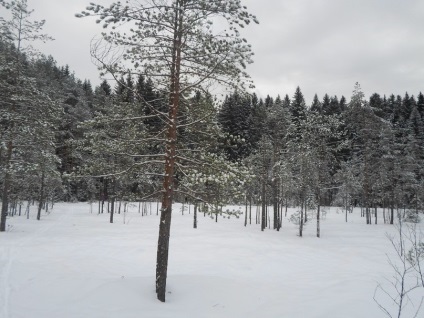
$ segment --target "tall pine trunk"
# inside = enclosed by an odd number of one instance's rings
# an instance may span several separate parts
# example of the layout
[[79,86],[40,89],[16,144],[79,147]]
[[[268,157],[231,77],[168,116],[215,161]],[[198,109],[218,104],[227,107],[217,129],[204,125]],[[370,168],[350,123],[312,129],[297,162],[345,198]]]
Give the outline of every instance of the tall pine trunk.
[[170,91],[169,116],[167,124],[167,135],[165,155],[165,161],[163,185],[163,193],[160,220],[157,253],[156,276],[156,291],[158,300],[165,302],[167,273],[168,264],[169,246],[172,206],[174,187],[174,172],[176,156],[177,125],[179,102],[179,91],[180,87],[179,83],[181,60],[182,29],[183,15],[180,1],[177,1],[175,9],[174,40],[173,53],[170,77]]
[[5,172],[3,184],[2,201],[1,215],[0,226],[0,232],[2,232],[6,231],[6,220],[8,212],[9,196],[10,184],[11,180],[10,167],[11,158],[12,158],[13,145],[12,141],[9,141],[7,145],[7,152],[6,157],[5,168],[6,172]]

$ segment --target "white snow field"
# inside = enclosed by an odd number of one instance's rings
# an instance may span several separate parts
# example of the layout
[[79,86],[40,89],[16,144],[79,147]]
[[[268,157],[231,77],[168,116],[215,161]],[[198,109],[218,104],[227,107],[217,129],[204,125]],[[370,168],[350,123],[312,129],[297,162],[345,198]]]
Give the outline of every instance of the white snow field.
[[[285,220],[280,232],[268,229],[262,233],[256,224],[245,227],[243,218],[219,219],[218,223],[200,213],[197,230],[192,227],[192,214],[181,215],[181,205],[175,204],[172,222],[166,303],[158,302],[155,292],[155,265],[159,218],[156,214],[156,203],[152,204],[153,215],[141,216],[134,204],[125,215],[115,215],[115,223],[110,225],[108,213],[98,215],[95,204],[90,214],[90,205],[86,203],[66,204],[57,204],[49,215],[43,214],[41,221],[35,221],[35,206],[28,221],[25,216],[8,218],[8,231],[0,234],[0,318],[112,318],[153,317],[170,318],[225,318],[281,317],[332,318],[385,317],[372,298],[378,282],[383,283],[390,292],[388,280],[393,277],[393,270],[388,263],[386,254],[394,254],[385,233],[395,233],[395,229],[387,224],[367,225],[356,209],[349,217],[349,222],[345,223],[343,213],[337,213],[338,208],[332,208],[322,222],[322,238],[316,238],[314,219],[306,225],[303,238],[297,236],[297,226]],[[380,293],[381,304],[391,308],[391,302]]]

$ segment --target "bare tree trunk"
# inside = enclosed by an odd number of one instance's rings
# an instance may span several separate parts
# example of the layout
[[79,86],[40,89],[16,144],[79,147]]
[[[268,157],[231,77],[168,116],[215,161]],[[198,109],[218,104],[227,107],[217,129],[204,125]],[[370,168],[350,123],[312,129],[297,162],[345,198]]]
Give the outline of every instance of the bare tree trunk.
[[306,224],[308,220],[307,214],[308,210],[307,204],[305,199],[304,204],[304,224]]
[[275,179],[273,183],[273,217],[274,215],[273,224],[273,229],[275,229],[279,230],[279,224],[278,197],[278,181]]
[[249,224],[252,224],[252,198],[250,195],[249,200]]
[[41,216],[41,210],[43,205],[44,197],[44,192],[45,184],[44,186],[45,174],[44,169],[43,169],[41,177],[41,185],[39,198],[39,202],[37,216],[37,220],[40,220]]
[[266,191],[265,180],[263,180],[262,185],[262,214],[261,227],[261,231],[265,231],[264,230],[266,227]]
[[288,199],[286,196],[285,205],[285,217],[287,217],[288,203]]
[[193,228],[197,229],[197,201],[194,205],[194,209],[193,222]]
[[26,213],[27,219],[29,219],[30,205],[30,200],[28,200],[26,209]]
[[168,261],[172,205],[174,190],[174,171],[176,156],[177,126],[179,102],[179,96],[181,56],[182,33],[183,11],[181,7],[181,3],[177,0],[175,8],[174,43],[173,50],[173,58],[171,67],[170,86],[170,101],[169,118],[166,144],[165,151],[165,172],[163,182],[163,194],[160,221],[158,242],[156,272],[156,289],[157,297],[160,301],[165,302]]
[[385,225],[387,223],[386,216],[386,208],[385,201],[383,201],[383,221]]
[[105,195],[105,188],[104,179],[102,182],[101,202],[101,212],[103,215],[104,211],[104,207]]
[[348,222],[348,195],[346,190],[345,201],[345,222]]
[[377,210],[378,210],[377,206],[375,206],[375,224],[377,224]]
[[247,196],[245,196],[245,220],[244,224],[245,228],[247,226],[248,212],[248,207]]
[[302,237],[303,233],[304,213],[303,215],[304,211],[303,212],[304,208],[304,201],[302,198],[301,203],[301,211],[300,215],[299,232],[299,236]]
[[[318,190],[317,205],[317,237],[320,238],[320,203],[321,201],[320,190]],[[347,210],[346,208],[346,212],[347,214]]]
[[7,171],[4,178],[3,186],[2,199],[1,219],[0,224],[0,232],[4,232],[6,229],[6,220],[8,212],[9,189],[10,185],[10,175]]
[[113,196],[111,200],[112,202],[111,201],[110,217],[110,223],[113,223],[114,213],[115,201],[115,197]]
[[114,214],[115,206],[115,199],[116,201],[115,194],[115,180],[112,179],[112,196],[111,201],[110,218],[110,223],[113,223]]
[[271,224],[270,219],[269,207],[267,204],[267,220],[268,228],[270,229]]
[[317,213],[317,237],[320,238],[320,205],[318,202]]
[[2,200],[1,216],[0,223],[0,232],[2,232],[6,231],[6,220],[8,212],[9,196],[9,194],[11,178],[10,171],[9,173],[11,159],[12,157],[13,145],[12,141],[9,141],[7,147],[7,153],[6,157],[5,166],[6,171],[4,177],[3,185]]

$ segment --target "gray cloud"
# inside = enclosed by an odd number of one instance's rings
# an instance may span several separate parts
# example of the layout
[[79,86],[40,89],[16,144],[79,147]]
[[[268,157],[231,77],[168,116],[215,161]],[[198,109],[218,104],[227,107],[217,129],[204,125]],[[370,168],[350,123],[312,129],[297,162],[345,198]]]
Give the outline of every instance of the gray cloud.
[[299,85],[309,102],[317,92],[321,99],[324,93],[339,96],[344,95],[349,98],[355,82],[359,81],[367,95],[376,92],[383,94],[398,93],[403,94],[406,90],[415,95],[423,89],[424,41],[420,41],[424,28],[424,24],[421,16],[424,11],[423,1],[361,0],[353,1],[331,0],[306,0],[264,1],[246,0],[252,12],[256,12],[261,23],[259,26],[252,26],[245,34],[253,45],[256,53],[255,65],[251,67],[251,73],[256,83],[257,89],[261,94],[293,94],[295,87]]
[[[354,83],[358,80],[367,96],[375,92],[382,94],[403,94],[407,91],[414,96],[424,89],[424,42],[422,38],[424,31],[424,0],[276,0],[244,0],[250,11],[258,16],[261,24],[249,26],[243,34],[253,46],[255,53],[255,63],[248,68],[256,85],[256,91],[262,96],[269,94],[273,96],[288,94],[292,96],[296,86],[300,86],[308,102],[311,102],[313,96],[316,92],[320,98],[326,93],[350,98]],[[73,14],[84,9],[91,1],[81,0],[34,0],[29,2],[30,6],[35,9],[34,17],[46,19],[46,31],[56,38],[54,42],[41,46],[43,51],[54,56],[61,65],[69,64],[78,77],[91,79],[94,84],[99,84],[96,68],[91,62],[89,51],[90,40],[102,30],[92,19],[76,19]],[[96,3],[108,5],[112,0],[103,0]]]

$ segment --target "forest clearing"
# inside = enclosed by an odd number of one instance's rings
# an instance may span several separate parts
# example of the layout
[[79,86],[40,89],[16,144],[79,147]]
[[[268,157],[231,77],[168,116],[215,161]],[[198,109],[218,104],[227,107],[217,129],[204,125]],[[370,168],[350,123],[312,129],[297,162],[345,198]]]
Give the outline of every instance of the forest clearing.
[[[388,257],[396,261],[395,252],[385,234],[396,235],[394,226],[386,224],[366,226],[358,208],[349,214],[347,224],[342,208],[323,208],[327,212],[322,221],[322,237],[317,239],[315,229],[316,221],[312,216],[305,226],[303,237],[298,237],[298,226],[287,219],[296,210],[290,208],[279,232],[271,230],[260,231],[260,224],[248,224],[245,229],[243,216],[216,220],[199,213],[197,229],[193,229],[193,206],[186,207],[182,216],[181,204],[175,204],[168,276],[167,304],[156,301],[154,284],[155,258],[159,218],[156,214],[156,203],[147,204],[145,213],[138,213],[138,203],[128,204],[125,212],[115,215],[115,222],[111,225],[108,213],[98,214],[95,204],[81,203],[57,203],[49,215],[43,215],[40,222],[35,219],[36,207],[32,206],[29,221],[22,215],[8,218],[8,234],[1,237],[0,254],[1,289],[0,294],[0,317],[26,317],[62,318],[73,317],[124,317],[173,317],[307,317],[311,318],[326,317],[386,317],[372,298],[378,284],[394,295],[389,283],[393,275],[393,269],[388,262]],[[388,309],[395,310],[390,300],[379,291],[376,298]],[[424,289],[420,288],[410,297],[417,306]],[[406,307],[405,314],[416,310],[410,302]]]

